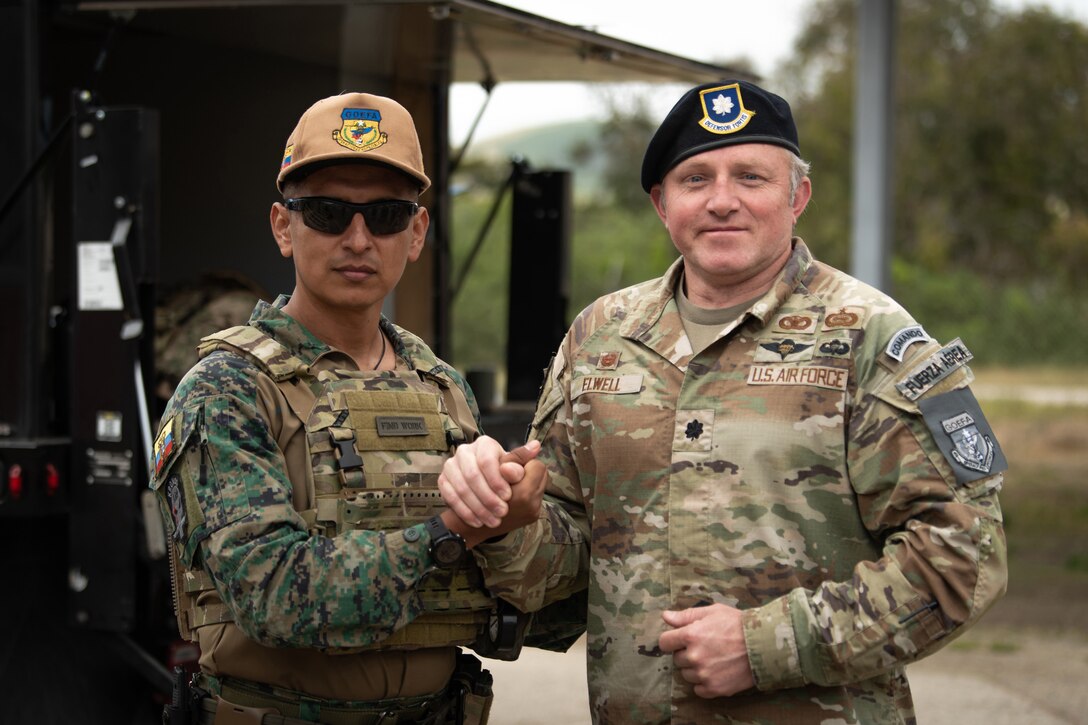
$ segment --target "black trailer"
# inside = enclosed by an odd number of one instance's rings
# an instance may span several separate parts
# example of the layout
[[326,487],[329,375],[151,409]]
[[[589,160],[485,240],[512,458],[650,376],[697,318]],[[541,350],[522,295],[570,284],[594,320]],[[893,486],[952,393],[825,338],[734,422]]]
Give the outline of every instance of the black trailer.
[[[160,0],[110,1],[15,0],[0,7],[0,54],[5,72],[0,137],[6,140],[0,185],[0,460],[0,723],[149,722],[158,716],[173,665],[194,666],[195,649],[176,639],[162,529],[146,484],[150,440],[160,409],[155,386],[155,309],[162,291],[224,269],[244,272],[265,290],[290,290],[292,270],[269,251],[266,212],[276,193],[272,181],[285,133],[312,100],[346,89],[362,89],[397,97],[416,118],[433,187],[425,198],[433,225],[422,261],[409,269],[395,301],[395,320],[424,336],[441,355],[449,340],[449,177],[448,98],[451,83],[537,80],[698,82],[743,73],[670,55],[482,0],[371,2]],[[561,274],[569,205],[569,180],[548,174],[528,179],[544,192],[523,203],[524,228],[511,235],[535,249],[525,273],[548,257],[554,274]],[[537,337],[511,356],[511,386],[534,386],[555,340]],[[566,314],[556,294],[556,320]],[[531,204],[548,206],[548,214],[535,213]]]

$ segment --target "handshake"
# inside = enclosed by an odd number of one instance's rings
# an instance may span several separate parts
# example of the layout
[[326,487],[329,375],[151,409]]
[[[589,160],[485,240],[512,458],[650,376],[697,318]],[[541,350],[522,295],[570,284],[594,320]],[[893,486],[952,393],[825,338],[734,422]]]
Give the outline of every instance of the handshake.
[[547,469],[536,458],[540,451],[540,443],[534,440],[507,453],[495,439],[482,436],[472,443],[459,446],[453,456],[447,460],[438,481],[439,490],[449,509],[441,515],[448,528],[462,537],[469,548],[489,539],[498,537],[536,521],[540,514],[543,496],[548,480]]

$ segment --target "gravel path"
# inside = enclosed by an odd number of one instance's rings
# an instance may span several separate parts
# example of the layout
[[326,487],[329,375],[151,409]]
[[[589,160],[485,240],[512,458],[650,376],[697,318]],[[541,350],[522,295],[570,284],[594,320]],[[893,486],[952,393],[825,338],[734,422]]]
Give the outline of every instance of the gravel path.
[[[908,668],[920,725],[1062,725],[1088,723],[1088,640],[1082,635],[1048,635],[979,627],[967,633],[962,640]],[[590,725],[584,667],[585,641],[583,637],[565,654],[525,649],[519,662],[486,662],[495,677],[496,699],[489,722],[499,725]]]

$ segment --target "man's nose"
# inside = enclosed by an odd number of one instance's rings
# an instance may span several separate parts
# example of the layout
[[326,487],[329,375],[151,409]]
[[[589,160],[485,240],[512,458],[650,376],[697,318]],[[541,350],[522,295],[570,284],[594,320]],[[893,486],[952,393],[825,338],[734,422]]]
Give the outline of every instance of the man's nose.
[[352,217],[351,221],[345,230],[342,237],[342,244],[353,251],[359,252],[364,250],[370,246],[373,242],[372,235],[365,222],[362,212],[356,212]]
[[716,179],[713,185],[707,203],[707,209],[716,214],[723,215],[728,213],[738,208],[739,204],[739,198],[732,180],[727,178]]

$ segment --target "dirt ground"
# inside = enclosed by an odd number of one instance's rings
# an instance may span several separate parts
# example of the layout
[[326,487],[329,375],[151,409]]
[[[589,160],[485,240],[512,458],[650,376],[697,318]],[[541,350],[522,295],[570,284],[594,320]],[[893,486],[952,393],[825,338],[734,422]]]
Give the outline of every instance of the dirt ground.
[[[1046,371],[982,371],[974,388],[1011,463],[1001,497],[1009,543],[1010,577],[1009,592],[974,628],[929,658],[908,667],[919,723],[926,725],[1088,725],[1088,384],[1088,374],[1078,371],[1056,374]],[[516,663],[487,661],[495,677],[496,698],[490,721],[496,725],[589,724],[584,637],[564,655],[528,649]]]
[[[961,639],[927,659],[908,667],[919,722],[923,725],[1058,725],[1088,723],[1088,637],[979,626]],[[499,725],[590,725],[585,674],[585,641],[583,637],[565,654],[526,650],[519,662],[487,662],[495,678],[496,697],[490,722]]]

